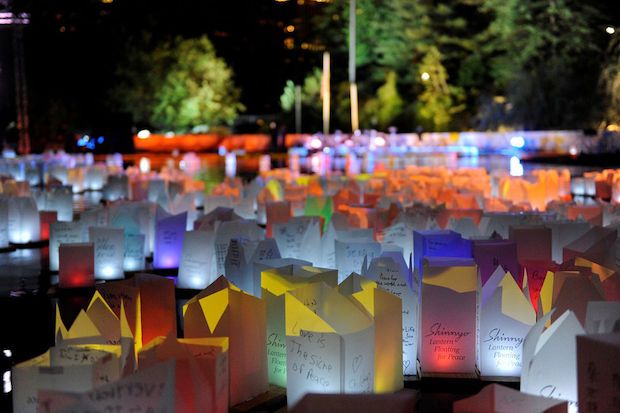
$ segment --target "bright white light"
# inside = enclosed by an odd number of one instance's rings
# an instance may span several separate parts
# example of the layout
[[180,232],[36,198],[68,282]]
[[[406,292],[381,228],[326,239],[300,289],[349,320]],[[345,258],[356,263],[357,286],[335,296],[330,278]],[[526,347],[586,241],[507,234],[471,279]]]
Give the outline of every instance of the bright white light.
[[170,131],[166,133],[165,134],[165,138],[173,138],[175,136],[174,132]]
[[142,173],[147,173],[149,172],[151,168],[149,159],[145,157],[141,157],[139,163],[139,168]]
[[107,266],[102,269],[102,275],[107,277],[115,275],[114,274],[114,270],[111,266]]
[[510,141],[511,146],[515,147],[516,148],[523,148],[525,145],[525,141],[523,137],[521,136],[515,136],[511,138]]
[[424,81],[428,81],[430,78],[430,74],[427,72],[423,72],[421,75],[421,79]]
[[354,146],[354,142],[350,139],[348,139],[343,143],[348,147],[352,147]]
[[378,147],[382,147],[385,146],[386,142],[384,138],[380,136],[378,136],[374,138],[374,145]]
[[147,139],[151,134],[150,130],[144,129],[142,130],[141,130],[137,133],[137,137],[140,139]]
[[605,30],[607,33],[611,35],[615,33],[615,28],[611,26],[607,26]]
[[9,393],[12,391],[11,378],[11,371],[9,370],[10,371],[5,371],[3,374],[3,392],[5,393]]
[[4,356],[8,358],[11,358],[12,356],[12,351],[9,349],[4,349],[3,352]]
[[195,276],[191,278],[191,283],[193,288],[198,289],[204,288],[207,284],[207,280],[202,278],[203,277]]
[[569,154],[573,156],[576,156],[578,153],[578,151],[576,147],[575,146],[571,146],[569,149]]
[[31,240],[31,236],[30,232],[26,231],[25,231],[21,233],[21,241],[25,243],[30,241]]
[[313,137],[310,143],[311,148],[315,149],[319,149],[322,147],[322,143],[320,139],[315,137],[314,139]]
[[514,156],[510,158],[510,175],[513,176],[523,176],[524,171],[521,163],[518,157]]
[[313,154],[311,157],[311,168],[314,173],[318,174],[320,170],[320,157],[317,155],[319,154]]

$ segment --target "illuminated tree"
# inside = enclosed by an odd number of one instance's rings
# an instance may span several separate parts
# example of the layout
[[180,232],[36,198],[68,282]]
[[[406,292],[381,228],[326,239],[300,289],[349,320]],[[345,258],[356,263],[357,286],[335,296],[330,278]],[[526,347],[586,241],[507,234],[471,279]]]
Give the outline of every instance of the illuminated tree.
[[143,122],[161,130],[186,131],[196,128],[206,129],[211,126],[221,124],[231,124],[244,107],[239,101],[240,91],[234,84],[232,71],[226,64],[224,60],[216,56],[213,45],[205,35],[199,38],[185,39],[180,37],[155,45],[150,52],[145,52],[134,45],[130,49],[127,62],[117,70],[120,82],[113,92],[114,98],[124,109],[133,114],[135,122]]
[[394,120],[402,111],[403,105],[403,101],[398,92],[396,85],[397,76],[395,72],[391,71],[387,73],[385,82],[377,91],[376,96],[366,101],[362,109],[362,121],[365,126],[374,126],[375,122],[380,129],[384,130],[391,125]]
[[417,101],[414,107],[416,122],[426,130],[437,131],[443,131],[447,130],[454,115],[465,109],[464,100],[464,91],[459,87],[448,84],[448,75],[446,70],[442,63],[442,56],[437,48],[431,47],[428,52],[424,57],[420,65],[420,77],[424,83],[424,88]]

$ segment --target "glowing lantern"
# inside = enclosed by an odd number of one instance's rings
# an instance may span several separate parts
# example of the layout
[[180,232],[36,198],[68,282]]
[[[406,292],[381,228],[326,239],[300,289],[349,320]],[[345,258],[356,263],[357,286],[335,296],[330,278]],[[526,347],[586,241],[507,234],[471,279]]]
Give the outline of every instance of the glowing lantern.
[[266,334],[266,314],[264,301],[241,291],[229,282],[222,276],[200,293],[188,301],[183,308],[185,338],[204,337],[229,337],[229,373],[230,383],[229,390],[231,406],[240,403],[265,392],[269,389],[267,367]]
[[523,342],[530,329],[536,323],[536,315],[532,306],[510,274],[498,267],[494,274],[482,288],[482,298],[480,314],[479,368],[482,376],[493,377],[501,376],[520,377],[523,362],[522,358]]
[[123,270],[124,252],[124,229],[118,228],[89,227],[89,242],[94,243],[95,263],[95,277],[99,279],[103,279],[107,280],[123,278],[124,274]]
[[83,242],[83,226],[81,222],[63,222],[57,221],[50,223],[49,228],[50,233],[49,246],[49,269],[52,271],[59,271],[59,245],[66,243],[79,243]]
[[30,197],[16,197],[8,199],[8,223],[9,241],[18,244],[23,244],[38,240],[40,233],[40,227],[39,214],[34,200]]
[[8,199],[0,198],[0,248],[7,248],[9,245],[9,203]]
[[[314,283],[285,293],[286,316],[287,384],[287,401],[290,408],[306,393],[372,393],[374,389],[374,321],[366,310],[334,289],[323,283]],[[311,367],[306,360],[309,354],[314,354],[319,364]]]
[[93,286],[95,282],[94,273],[94,247],[93,243],[62,243],[59,248],[59,287],[62,288],[88,287]]
[[48,240],[50,236],[50,223],[57,221],[57,211],[39,211],[40,223],[40,240]]
[[123,263],[123,271],[136,271],[145,268],[145,256],[144,252],[145,246],[145,234],[125,234],[124,258]]
[[422,261],[424,257],[460,257],[467,258],[471,257],[471,241],[462,238],[461,235],[453,231],[445,230],[429,230],[425,231],[414,231],[414,264],[416,269],[420,270],[422,266]]
[[374,322],[374,393],[392,393],[403,388],[403,325],[400,315],[403,308],[401,298],[381,288],[377,288],[377,284],[357,274],[353,273],[338,286],[338,291],[356,301],[372,315]]
[[475,374],[476,321],[477,289],[477,268],[472,259],[435,257],[425,258],[421,274],[421,315],[420,338],[420,362],[423,376],[435,374]]
[[187,217],[187,213],[184,212],[180,214],[158,219],[155,226],[155,243],[153,257],[153,264],[154,268],[177,268],[180,262],[184,236],[186,228]]
[[538,321],[525,338],[523,345],[523,365],[521,375],[520,390],[525,393],[570,401],[569,412],[576,412],[577,390],[577,355],[576,336],[586,334],[574,313],[568,310],[564,313],[543,332],[545,326],[554,312],[551,311]]
[[207,287],[212,282],[211,276],[215,271],[215,256],[213,244],[214,234],[212,231],[187,231],[184,236],[177,281],[177,287],[181,288],[202,289]]
[[265,269],[260,273],[262,292],[262,296],[266,304],[267,320],[267,347],[269,378],[271,384],[286,387],[287,380],[286,345],[286,337],[285,322],[287,315],[285,304],[285,292],[313,283],[324,282],[332,287],[337,287],[337,271],[328,269],[297,265],[287,265],[282,267]]
[[418,308],[419,286],[417,280],[413,280],[412,275],[399,252],[387,256],[383,256],[372,260],[366,275],[377,283],[378,287],[400,298],[402,302],[401,308],[402,318],[402,331],[401,335],[402,345],[400,345],[402,352],[403,374],[417,376],[418,325]]

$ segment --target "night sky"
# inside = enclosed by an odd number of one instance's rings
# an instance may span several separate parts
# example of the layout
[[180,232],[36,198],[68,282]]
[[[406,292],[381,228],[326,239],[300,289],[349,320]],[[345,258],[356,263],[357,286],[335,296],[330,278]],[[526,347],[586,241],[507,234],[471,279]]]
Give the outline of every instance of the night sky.
[[[33,127],[38,113],[42,113],[50,103],[63,102],[56,112],[62,117],[68,111],[69,121],[72,113],[79,112],[83,118],[77,122],[91,123],[111,112],[107,102],[108,91],[115,81],[114,70],[122,59],[128,39],[149,31],[157,40],[172,36],[197,37],[206,33],[214,44],[217,54],[225,59],[234,71],[236,84],[242,88],[242,103],[246,106],[248,115],[267,115],[279,112],[279,98],[287,79],[301,80],[312,67],[320,64],[320,52],[311,52],[297,48],[290,50],[285,47],[284,38],[294,36],[298,45],[300,36],[305,36],[310,17],[320,11],[321,4],[313,2],[277,2],[273,0],[237,0],[215,1],[195,0],[176,2],[157,0],[20,0],[15,0],[12,6],[13,12],[27,12],[31,15],[30,23],[24,30],[24,45],[31,114]],[[12,29],[5,25],[0,30],[0,69],[2,102],[0,120],[2,129],[14,116],[14,89],[12,85]],[[298,29],[292,34],[285,31],[290,24]]]

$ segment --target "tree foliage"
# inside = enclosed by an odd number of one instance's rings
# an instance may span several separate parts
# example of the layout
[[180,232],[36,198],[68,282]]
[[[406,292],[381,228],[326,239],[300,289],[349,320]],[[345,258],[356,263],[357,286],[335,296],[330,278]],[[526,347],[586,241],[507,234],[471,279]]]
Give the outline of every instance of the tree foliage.
[[113,92],[114,99],[123,108],[133,114],[135,122],[148,124],[160,130],[186,131],[199,126],[211,126],[219,124],[231,124],[244,107],[239,101],[240,91],[234,84],[232,71],[223,59],[217,57],[213,45],[205,35],[199,38],[186,39],[179,37],[148,47],[149,37],[142,39],[140,48],[135,44],[130,46],[127,61],[117,72],[120,82]]
[[[356,61],[361,123],[369,127],[369,120],[376,119],[378,127],[384,127],[386,109],[391,119],[388,123],[410,130],[421,124],[426,130],[515,128],[538,129],[591,127],[600,121],[603,103],[610,105],[616,95],[618,62],[607,57],[605,50],[609,41],[603,30],[603,3],[574,0],[393,0],[357,0],[357,36]],[[332,54],[332,74],[335,123],[349,124],[344,118],[349,116],[348,104],[346,63],[348,59],[349,9],[350,0],[332,0],[315,20],[316,36]],[[432,74],[428,82],[421,80],[420,73]],[[606,91],[607,100],[602,98],[602,92]]]

